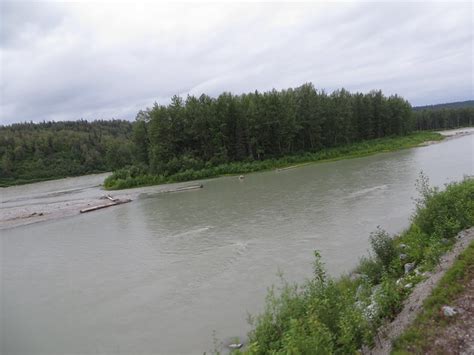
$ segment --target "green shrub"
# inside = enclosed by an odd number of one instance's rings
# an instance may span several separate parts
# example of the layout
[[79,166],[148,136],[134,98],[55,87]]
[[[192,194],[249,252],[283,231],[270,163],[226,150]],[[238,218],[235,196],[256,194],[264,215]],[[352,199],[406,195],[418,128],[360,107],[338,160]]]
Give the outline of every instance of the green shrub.
[[400,291],[396,284],[395,280],[387,275],[383,276],[382,281],[378,290],[375,294],[374,300],[376,302],[379,314],[383,318],[392,318],[401,310],[402,300],[402,296]]
[[375,255],[377,259],[383,266],[387,270],[391,262],[398,254],[395,245],[394,240],[390,237],[388,233],[379,227],[377,227],[377,230],[371,234],[369,238],[370,244]]
[[[446,190],[441,194],[436,190],[428,190],[430,192],[424,194],[423,204],[419,204],[416,216],[414,217],[413,222],[418,225],[423,232],[429,235],[432,235],[438,238],[451,238],[458,232],[474,224],[474,179],[468,179],[462,184],[451,184],[446,186]],[[424,192],[428,189],[424,188]]]
[[383,266],[380,261],[374,259],[370,257],[364,257],[360,257],[359,264],[356,269],[356,272],[363,275],[373,284],[377,284],[380,282],[383,272]]

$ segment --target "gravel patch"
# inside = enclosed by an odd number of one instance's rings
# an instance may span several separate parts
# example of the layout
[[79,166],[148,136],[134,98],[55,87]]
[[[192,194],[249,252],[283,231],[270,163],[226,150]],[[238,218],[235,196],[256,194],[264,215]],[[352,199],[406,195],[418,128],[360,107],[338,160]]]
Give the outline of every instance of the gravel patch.
[[[365,354],[378,355],[390,354],[392,346],[392,341],[399,337],[403,332],[414,320],[422,309],[422,305],[424,301],[431,293],[445,273],[453,264],[458,256],[474,239],[474,227],[461,232],[457,236],[457,241],[452,250],[445,254],[442,258],[439,265],[431,272],[427,273],[427,278],[414,287],[413,291],[404,303],[403,309],[393,321],[380,328],[378,335],[375,337],[376,341],[374,348],[364,352]],[[471,335],[471,342],[467,342],[466,349],[474,350],[474,340]],[[473,309],[472,298],[466,298],[465,302],[470,302]],[[467,309],[463,302],[458,308]],[[474,326],[474,315],[471,320]],[[468,350],[467,354],[474,354]],[[471,333],[474,328],[471,327]],[[445,353],[453,353],[449,351]]]

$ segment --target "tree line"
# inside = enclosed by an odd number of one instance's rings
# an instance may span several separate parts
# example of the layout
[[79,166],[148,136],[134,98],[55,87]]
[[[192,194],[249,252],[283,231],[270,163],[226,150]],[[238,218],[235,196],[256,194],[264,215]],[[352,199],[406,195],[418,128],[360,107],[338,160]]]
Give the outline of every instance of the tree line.
[[155,105],[138,113],[135,122],[112,120],[23,123],[0,127],[0,185],[108,171],[133,166],[133,175],[147,174],[166,177],[178,173],[206,169],[225,164],[241,162],[245,164],[307,153],[313,153],[377,138],[403,136],[415,130],[436,130],[474,125],[474,106],[472,102],[422,107],[413,109],[407,101],[396,95],[386,97],[380,90],[367,93],[351,93],[343,89],[328,94],[309,83],[293,89],[275,90],[235,95],[225,92],[217,97],[211,97],[207,95],[182,97],[174,96],[169,105]]
[[373,91],[367,94],[357,93],[353,94],[344,89],[335,91],[330,94],[316,90],[312,84],[305,84],[297,88],[278,91],[260,92],[238,95],[224,93],[215,98],[205,95],[197,97],[189,96],[185,99],[175,95],[168,106],[155,104],[153,108],[140,112],[134,125],[133,139],[139,153],[137,160],[154,174],[172,174],[184,169],[195,169],[238,161],[249,161],[269,159],[306,152],[312,152],[375,138],[406,135],[413,129],[414,123],[410,103],[398,96],[385,97],[381,91]]
[[415,110],[413,111],[415,125],[414,129],[419,130],[438,130],[462,127],[474,126],[474,106],[469,107],[439,108],[427,108],[420,110]]
[[101,120],[90,122],[83,120],[78,121],[31,123],[21,123],[8,126],[0,126],[0,184],[5,186],[10,184],[79,175],[114,170],[132,164],[134,160],[134,150],[131,142],[132,128],[132,122],[121,120],[115,120],[109,121]]

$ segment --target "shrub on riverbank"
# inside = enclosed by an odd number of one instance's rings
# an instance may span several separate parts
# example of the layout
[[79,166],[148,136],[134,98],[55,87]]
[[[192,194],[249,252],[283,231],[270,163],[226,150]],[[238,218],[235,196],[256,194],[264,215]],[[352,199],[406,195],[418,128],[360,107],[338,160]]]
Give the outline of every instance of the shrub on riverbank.
[[[158,175],[150,174],[145,166],[121,169],[115,172],[103,182],[106,189],[112,190],[160,184],[202,179],[227,175],[235,175],[260,171],[282,168],[297,164],[361,157],[377,153],[413,147],[427,141],[434,141],[444,139],[439,133],[427,132],[418,132],[400,137],[389,137],[360,142],[335,148],[326,149],[316,152],[287,156],[277,159],[271,159],[259,161],[233,162],[213,166],[209,163],[203,164],[203,168],[193,168],[193,164],[189,163],[178,169],[178,172],[170,175]],[[194,166],[199,167],[199,163],[194,162]]]
[[378,327],[386,320],[392,318],[400,311],[403,299],[407,297],[411,287],[422,279],[418,272],[432,268],[439,258],[452,244],[453,237],[460,231],[474,225],[474,179],[469,179],[447,185],[444,191],[429,187],[423,175],[418,186],[422,196],[418,202],[411,226],[403,233],[390,240],[385,232],[379,230],[371,236],[371,243],[374,255],[365,259],[352,278],[347,276],[334,280],[325,273],[319,254],[317,252],[313,278],[302,285],[291,285],[285,282],[278,292],[273,289],[268,293],[265,311],[251,320],[254,328],[249,335],[249,344],[244,354],[345,354],[354,353],[364,345],[370,345]]

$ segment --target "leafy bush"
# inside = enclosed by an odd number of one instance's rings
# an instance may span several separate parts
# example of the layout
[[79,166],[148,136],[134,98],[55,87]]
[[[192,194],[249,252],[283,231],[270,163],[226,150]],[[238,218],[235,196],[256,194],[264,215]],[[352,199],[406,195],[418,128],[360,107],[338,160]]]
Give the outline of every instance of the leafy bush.
[[395,245],[394,240],[390,237],[388,233],[379,227],[377,227],[377,230],[371,234],[369,238],[371,247],[374,252],[377,259],[382,265],[387,270],[392,260],[398,255]]
[[363,275],[373,284],[378,284],[381,280],[384,270],[383,266],[380,261],[374,259],[369,257],[363,257],[359,260],[359,264],[356,269],[356,272]]
[[382,317],[392,318],[401,310],[402,300],[402,294],[396,284],[395,280],[387,275],[384,275],[381,283],[377,293],[376,293],[374,298],[378,308],[378,311]]
[[474,223],[474,179],[468,179],[462,184],[453,184],[447,185],[444,193],[439,193],[436,189],[428,190],[424,197],[423,202],[419,207],[415,216],[413,222],[418,225],[423,232],[429,235],[432,235],[438,238],[451,238],[459,231],[473,225]]

